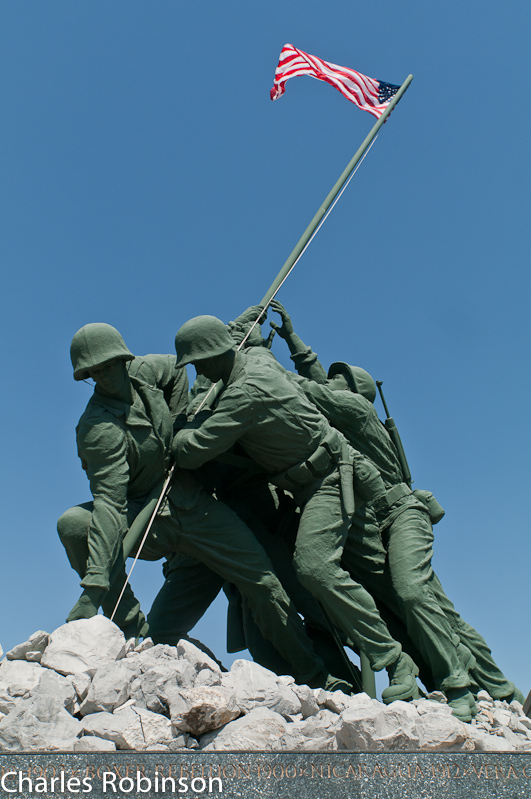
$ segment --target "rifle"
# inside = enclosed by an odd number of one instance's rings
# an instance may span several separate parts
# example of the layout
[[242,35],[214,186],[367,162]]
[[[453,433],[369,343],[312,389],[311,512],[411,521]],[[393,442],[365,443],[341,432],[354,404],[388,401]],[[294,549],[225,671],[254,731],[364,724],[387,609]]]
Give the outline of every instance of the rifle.
[[412,478],[400,435],[393,418],[390,415],[383,393],[382,388],[383,381],[376,381],[376,383],[386,415],[384,425],[396,450],[400,465],[404,482],[411,488],[412,482]]
[[[396,450],[404,482],[411,488],[413,482],[403,445],[396,424],[390,414],[383,393],[381,386],[383,381],[376,381],[376,383],[386,415],[384,425]],[[432,524],[435,524],[443,518],[445,511],[435,498],[431,492],[418,489],[414,489],[413,494],[427,507]]]

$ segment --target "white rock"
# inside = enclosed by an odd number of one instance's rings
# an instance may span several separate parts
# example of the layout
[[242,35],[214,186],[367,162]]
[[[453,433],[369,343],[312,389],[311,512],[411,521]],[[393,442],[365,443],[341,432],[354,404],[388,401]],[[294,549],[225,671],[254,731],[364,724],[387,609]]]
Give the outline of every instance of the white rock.
[[494,730],[497,727],[508,727],[511,719],[511,712],[507,709],[499,707],[494,707],[491,712],[494,719],[493,726]]
[[85,673],[79,673],[81,674],[70,675],[69,678],[76,691],[79,700],[82,701],[86,696],[91,683],[91,679],[89,675]]
[[317,702],[320,706],[324,706],[324,705],[328,699],[328,692],[321,688],[316,688],[318,689],[313,689],[315,698]]
[[279,682],[278,677],[272,672],[256,663],[247,660],[239,659],[234,662],[229,673],[222,676],[222,684],[233,688],[236,698],[236,703],[244,713],[248,713],[253,707],[260,706],[266,707],[285,716],[289,716],[301,712],[301,702],[297,694],[290,686]]
[[494,704],[494,701],[490,695],[486,690],[480,690],[477,694],[477,701],[485,701],[492,705]]
[[518,736],[518,735],[506,726],[503,730],[503,736],[510,745],[516,749],[519,745],[523,743],[523,739]]
[[154,643],[151,637],[143,639],[137,646],[133,647],[136,652],[140,653],[145,651],[153,647]]
[[277,679],[278,683],[282,685],[294,687],[296,685],[294,677],[291,675],[279,675],[281,676],[277,676]]
[[141,667],[125,658],[100,668],[95,672],[86,697],[80,708],[80,712],[83,716],[93,713],[103,711],[111,712],[130,698],[131,683],[138,674]]
[[419,715],[423,715],[427,713],[433,713],[451,716],[452,712],[451,708],[446,703],[441,703],[437,700],[420,699],[410,703],[415,706]]
[[40,651],[28,651],[26,654],[26,660],[30,662],[36,662],[40,663],[42,656],[43,653]]
[[286,732],[282,738],[282,748],[291,751],[334,751],[338,749],[336,734],[337,729],[340,724],[340,717],[332,711],[324,709],[317,714],[295,723],[287,725]]
[[43,652],[48,643],[49,635],[46,631],[39,630],[32,634],[27,641],[16,646],[5,654],[8,660],[31,660],[31,658],[27,658],[27,654],[31,652]]
[[26,751],[45,751],[72,750],[76,739],[82,730],[81,723],[72,717],[65,709],[61,698],[47,694],[33,697],[23,702],[0,721],[0,750],[13,752]]
[[31,689],[37,686],[44,671],[41,665],[22,660],[10,661],[4,659],[0,665],[0,711],[4,713],[8,713],[15,708],[18,700],[24,696],[28,696]]
[[493,752],[514,751],[514,747],[509,744],[505,738],[494,735],[491,735],[484,731],[473,725],[468,725],[467,731],[470,739],[474,742],[476,751]]
[[173,739],[170,721],[165,717],[151,712],[145,709],[130,704],[114,713],[101,712],[84,717],[82,724],[85,735],[94,735],[101,738],[113,741],[119,749],[143,751],[149,746],[159,743],[163,745],[169,744]]
[[320,706],[315,696],[315,691],[307,686],[294,683],[292,689],[297,696],[301,705],[301,712],[304,719],[315,715],[320,711]]
[[179,696],[185,706],[172,701],[170,704],[171,720],[174,729],[198,736],[208,731],[216,729],[226,724],[239,716],[241,712],[232,690],[221,686],[203,687],[180,691]]
[[62,702],[62,704],[69,713],[74,714],[78,709],[77,694],[71,680],[49,669],[42,669],[39,682],[30,692],[30,697],[44,697],[48,696]]
[[51,634],[49,643],[45,650],[41,661],[42,665],[55,670],[62,674],[72,674],[87,673],[92,677],[98,668],[123,657],[125,650],[125,639],[123,633],[113,622],[101,615],[97,615],[89,619],[77,620],[61,626]]
[[221,671],[217,672],[214,672],[209,669],[201,669],[197,674],[195,681],[195,687],[203,686],[212,686],[221,685],[222,681],[222,675]]
[[134,638],[130,638],[126,640],[125,647],[125,656],[126,656],[130,653],[135,651],[136,649],[136,639]]
[[195,668],[185,660],[178,658],[176,648],[165,645],[157,645],[139,654],[135,658],[127,659],[127,663],[132,663],[137,669],[137,675],[131,684],[130,694],[136,701],[138,705],[160,712],[168,713],[171,706],[180,703],[179,690],[193,688],[196,677]]
[[[419,716],[415,723],[415,732],[419,742],[418,748],[424,751],[461,751],[470,737],[468,733],[468,726],[452,715],[451,709],[447,707],[448,713],[439,713],[432,711],[426,712]],[[470,749],[474,749],[471,744]]]
[[341,713],[341,724],[337,731],[338,748],[359,751],[411,751],[419,748],[419,739],[416,729],[416,722],[420,718],[414,706],[403,701],[396,701],[387,706],[381,704],[377,710],[365,704],[349,707]]
[[[427,694],[425,698],[426,700],[439,703],[440,704],[447,704],[447,699],[444,693],[440,691],[432,691]],[[421,699],[422,700],[416,700],[412,703],[415,704],[419,701],[425,701]]]
[[262,750],[271,751],[283,749],[282,738],[286,732],[288,725],[281,715],[264,707],[256,707],[247,714],[227,724],[220,730],[203,735],[200,740],[200,749],[206,751],[241,750],[250,751],[258,751]]
[[[339,690],[331,692],[327,692],[328,696],[324,704],[325,708],[330,710],[338,715],[349,706],[352,697]],[[362,694],[362,696],[367,696],[366,694]]]
[[116,751],[116,745],[113,741],[93,736],[85,735],[77,740],[74,745],[74,751],[85,752],[95,752]]
[[189,641],[183,639],[178,642],[176,649],[179,657],[187,660],[194,668],[198,672],[206,668],[213,672],[217,672],[221,673],[221,668],[217,663],[204,652]]

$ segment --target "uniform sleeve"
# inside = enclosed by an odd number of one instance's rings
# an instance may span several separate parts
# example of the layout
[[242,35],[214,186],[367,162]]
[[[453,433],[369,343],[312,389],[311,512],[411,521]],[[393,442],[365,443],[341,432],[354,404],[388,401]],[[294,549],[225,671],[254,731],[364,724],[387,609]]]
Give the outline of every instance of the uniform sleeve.
[[158,388],[163,391],[165,400],[170,410],[173,421],[180,414],[185,412],[188,400],[188,377],[185,369],[176,369],[176,356],[168,354],[153,354],[135,358],[131,364],[130,373],[154,388]]
[[125,430],[115,423],[101,422],[78,432],[78,449],[82,462],[86,463],[87,473],[94,502],[94,506],[88,540],[88,557],[86,574],[81,583],[82,587],[97,587],[108,590],[110,570],[121,553],[121,544],[127,528],[127,490],[129,478],[129,468],[126,457],[127,447]]
[[369,410],[372,406],[365,398],[348,390],[332,390],[326,385],[322,385],[312,380],[299,380],[299,384],[305,394],[316,406],[332,425],[344,432],[346,426],[354,426],[360,431],[366,422]]
[[235,389],[225,389],[214,412],[200,423],[192,421],[176,434],[173,441],[173,453],[176,464],[184,469],[197,469],[206,462],[227,451],[256,423],[256,413],[255,402],[249,393],[239,387]]
[[290,339],[289,345],[291,353],[290,357],[294,364],[298,374],[309,379],[321,384],[325,383],[327,379],[327,374],[324,368],[320,362],[317,355],[310,347],[306,346],[298,336],[293,334]]

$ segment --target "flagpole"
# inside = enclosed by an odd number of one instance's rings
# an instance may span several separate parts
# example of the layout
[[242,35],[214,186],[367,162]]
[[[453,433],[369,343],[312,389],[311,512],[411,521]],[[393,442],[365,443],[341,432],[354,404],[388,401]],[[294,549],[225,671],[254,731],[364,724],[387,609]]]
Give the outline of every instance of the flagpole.
[[259,305],[268,305],[293,267],[312,237],[314,233],[337,197],[347,182],[354,170],[366,153],[376,137],[381,127],[385,122],[413,80],[413,75],[410,74],[401,86],[382,115],[377,121],[338,179],[313,218],[282,268],[261,301]]

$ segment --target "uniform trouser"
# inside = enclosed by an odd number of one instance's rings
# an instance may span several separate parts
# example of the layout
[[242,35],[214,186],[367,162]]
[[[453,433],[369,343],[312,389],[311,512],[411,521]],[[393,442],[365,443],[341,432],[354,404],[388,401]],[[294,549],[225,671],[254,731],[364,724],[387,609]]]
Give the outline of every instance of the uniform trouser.
[[147,617],[150,635],[155,643],[164,643],[174,645],[181,639],[186,637],[199,621],[222,589],[224,582],[223,578],[194,557],[182,554],[174,554],[164,565],[165,580],[152,605]]
[[353,641],[358,650],[366,654],[373,670],[378,671],[396,661],[401,652],[401,645],[393,639],[379,614],[372,596],[341,565],[341,559],[352,519],[345,513],[341,499],[339,474],[336,470],[321,481],[310,485],[294,494],[302,509],[295,547],[294,562],[297,575],[300,581],[320,602],[332,623]]
[[470,678],[458,656],[456,634],[457,620],[453,625],[448,610],[452,605],[446,597],[432,568],[433,542],[433,529],[427,513],[417,508],[405,509],[380,536],[378,525],[370,508],[360,508],[354,518],[348,567],[377,599],[385,604],[404,622],[408,635],[429,668],[432,683],[431,687],[444,690],[470,686]]
[[[78,573],[81,578],[85,576],[89,552],[88,547],[88,535],[92,518],[93,502],[88,502],[69,509],[60,518],[57,525],[59,536],[65,548],[71,566]],[[129,583],[128,583],[118,606],[114,619],[127,638],[139,635],[145,620],[138,601],[135,596]],[[102,607],[104,614],[108,617],[112,616],[126,577],[124,568],[120,575],[113,583],[103,598]]]
[[452,629],[461,642],[474,656],[476,663],[469,673],[474,690],[485,689],[495,699],[502,699],[511,695],[515,689],[514,683],[507,679],[495,662],[487,644],[481,635],[461,618],[451,601],[447,597],[437,576],[434,574],[433,588],[439,603],[450,623]]
[[[325,671],[321,659],[316,656],[295,608],[274,573],[269,558],[250,530],[232,510],[203,491],[192,509],[177,509],[170,501],[166,503],[163,513],[156,518],[147,541],[150,550],[169,557],[176,552],[191,556],[205,565],[222,579],[234,584],[245,598],[256,622],[265,638],[270,640],[290,665],[293,673],[300,682],[324,679]],[[156,599],[157,607],[163,605],[167,585]],[[212,600],[210,592],[203,596],[203,606],[205,610]],[[197,592],[198,569],[194,577],[191,571],[191,583],[195,583],[193,590]]]
[[[353,685],[355,691],[361,691],[361,674],[356,666],[348,660],[346,654],[342,654],[340,644],[336,642],[331,634],[319,629],[306,625],[306,631],[312,642],[315,651],[322,659],[328,671],[335,676]],[[243,602],[242,612],[245,643],[254,661],[278,675],[291,674],[290,664],[285,660],[271,643],[264,638],[249,613],[245,602]]]
[[[229,600],[229,609],[227,621],[227,646],[229,653],[248,648],[255,661],[278,674],[291,674],[292,666],[280,654],[271,642],[264,637],[255,622],[248,604],[234,585],[225,581],[203,563],[187,555],[178,554],[171,557],[164,566],[165,582],[148,615],[150,634],[155,643],[175,644],[181,638],[187,637],[223,587]],[[299,613],[304,617],[306,630],[313,643],[314,649],[324,662],[327,671],[347,681],[352,681],[352,675],[328,629],[327,622],[317,601],[298,581],[293,566],[291,549],[280,533],[272,533],[255,514],[255,492],[246,492],[229,498],[227,503],[250,528],[257,539],[264,548],[283,587]],[[294,533],[298,522],[298,516],[294,515]],[[289,519],[283,518],[283,522],[288,523]]]

